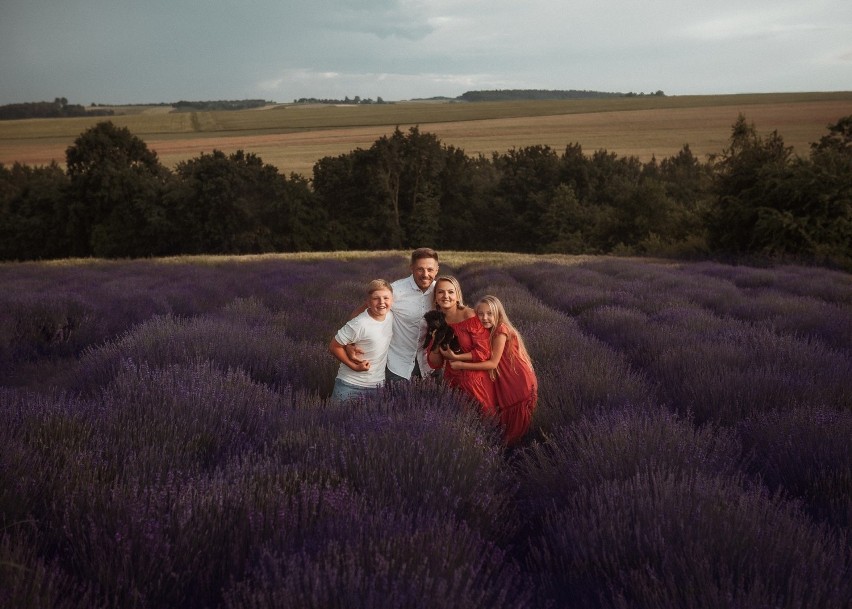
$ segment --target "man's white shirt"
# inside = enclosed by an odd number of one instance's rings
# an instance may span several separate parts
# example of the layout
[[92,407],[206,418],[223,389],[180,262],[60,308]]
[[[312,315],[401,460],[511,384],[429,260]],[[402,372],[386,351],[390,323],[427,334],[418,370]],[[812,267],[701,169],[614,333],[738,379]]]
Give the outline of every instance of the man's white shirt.
[[388,353],[387,366],[391,372],[404,378],[410,378],[413,371],[416,357],[422,375],[428,374],[429,369],[422,343],[426,332],[426,323],[423,317],[426,312],[434,307],[433,298],[435,282],[424,292],[417,286],[412,275],[392,283],[394,301],[392,306],[393,316],[393,335]]

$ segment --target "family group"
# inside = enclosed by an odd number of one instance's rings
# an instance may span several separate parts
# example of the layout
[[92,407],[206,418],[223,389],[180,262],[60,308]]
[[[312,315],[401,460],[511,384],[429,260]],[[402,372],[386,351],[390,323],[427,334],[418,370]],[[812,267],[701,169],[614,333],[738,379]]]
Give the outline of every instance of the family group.
[[[438,373],[448,385],[466,393],[478,403],[484,415],[496,418],[502,427],[504,443],[508,446],[516,445],[528,431],[538,395],[538,385],[533,366],[521,336],[511,322],[501,301],[493,295],[486,295],[472,308],[464,304],[461,286],[455,277],[439,274],[438,253],[430,248],[419,248],[411,254],[410,275],[391,283],[383,279],[372,280],[368,285],[366,304],[354,311],[351,320],[340,328],[330,343],[329,351],[341,362],[332,395],[336,399],[351,399],[377,390],[387,383],[431,378]],[[429,331],[425,317],[428,311],[440,311],[457,339],[452,348],[436,339],[435,330]]]

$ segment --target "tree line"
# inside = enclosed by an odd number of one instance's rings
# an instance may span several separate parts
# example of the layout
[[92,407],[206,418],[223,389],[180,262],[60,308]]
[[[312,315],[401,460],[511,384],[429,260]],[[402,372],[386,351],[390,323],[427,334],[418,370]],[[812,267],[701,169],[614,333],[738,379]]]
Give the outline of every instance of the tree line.
[[765,137],[740,115],[725,149],[701,162],[686,144],[675,156],[647,162],[601,150],[587,154],[579,144],[568,144],[562,152],[540,144],[487,155],[470,156],[417,127],[380,137],[368,148],[318,160],[309,179],[299,174],[284,175],[253,153],[213,151],[180,163],[172,170],[164,167],[142,139],[106,120],[82,133],[66,151],[66,165],[0,167],[0,260],[20,260],[77,257],[139,257],[190,254],[225,254],[362,249],[409,249],[426,244],[442,249],[543,253],[653,255],[684,257],[724,257],[765,256],[852,268],[852,115],[841,119],[803,157],[795,156],[776,131]]
[[274,103],[274,102],[258,99],[247,99],[243,100],[226,100],[204,101],[190,101],[182,100],[170,105],[177,111],[213,111],[222,110],[227,111],[260,108]]
[[0,120],[15,120],[35,118],[59,118],[89,116],[112,116],[114,112],[108,109],[87,110],[84,106],[77,104],[69,104],[67,98],[55,98],[53,102],[45,101],[0,105]]
[[[456,99],[462,101],[476,102],[481,101],[506,101],[529,100],[557,100],[613,98],[624,97],[625,93],[613,92],[605,92],[589,90],[550,90],[528,89],[500,89],[498,90],[482,90],[468,91],[460,95]],[[661,90],[658,95],[664,96]]]

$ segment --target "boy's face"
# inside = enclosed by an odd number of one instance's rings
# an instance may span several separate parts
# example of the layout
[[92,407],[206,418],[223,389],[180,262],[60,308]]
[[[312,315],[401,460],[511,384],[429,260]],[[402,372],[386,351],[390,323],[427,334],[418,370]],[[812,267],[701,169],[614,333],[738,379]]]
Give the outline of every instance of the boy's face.
[[393,295],[391,291],[386,289],[380,289],[374,291],[369,295],[367,305],[369,314],[374,317],[380,317],[385,315],[390,309],[393,303]]
[[424,292],[430,287],[438,272],[439,268],[438,262],[433,258],[422,258],[415,261],[410,267],[416,284]]

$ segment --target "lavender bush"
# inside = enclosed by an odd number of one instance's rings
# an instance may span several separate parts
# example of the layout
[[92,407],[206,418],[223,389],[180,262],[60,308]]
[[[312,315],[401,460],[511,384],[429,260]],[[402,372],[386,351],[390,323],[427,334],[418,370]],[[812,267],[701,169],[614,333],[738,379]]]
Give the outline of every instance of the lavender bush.
[[760,477],[771,489],[780,491],[802,501],[806,510],[818,521],[824,521],[848,531],[852,521],[852,419],[852,410],[839,411],[818,406],[807,406],[786,410],[774,410],[742,421],[737,429],[746,449],[751,455],[748,471]]
[[821,269],[733,267],[714,263],[676,264],[610,258],[466,263],[462,254],[449,254],[441,269],[460,277],[468,305],[489,292],[500,297],[526,340],[540,381],[540,396],[531,431],[520,448],[504,451],[495,422],[482,419],[471,401],[432,379],[387,389],[368,399],[342,403],[328,400],[338,363],[327,353],[328,340],[363,300],[363,286],[374,277],[397,278],[406,274],[406,254],[303,258],[276,256],[0,265],[0,606],[209,608],[427,606],[466,607],[846,607],[850,599],[850,485],[852,282],[846,274]]
[[817,527],[794,508],[757,487],[744,486],[727,477],[702,474],[676,475],[660,466],[625,480],[614,480],[580,488],[566,502],[554,505],[545,518],[541,533],[530,539],[529,565],[537,573],[546,598],[556,598],[561,605],[604,607],[804,607],[839,608],[848,606],[851,593],[843,545],[823,528]]

